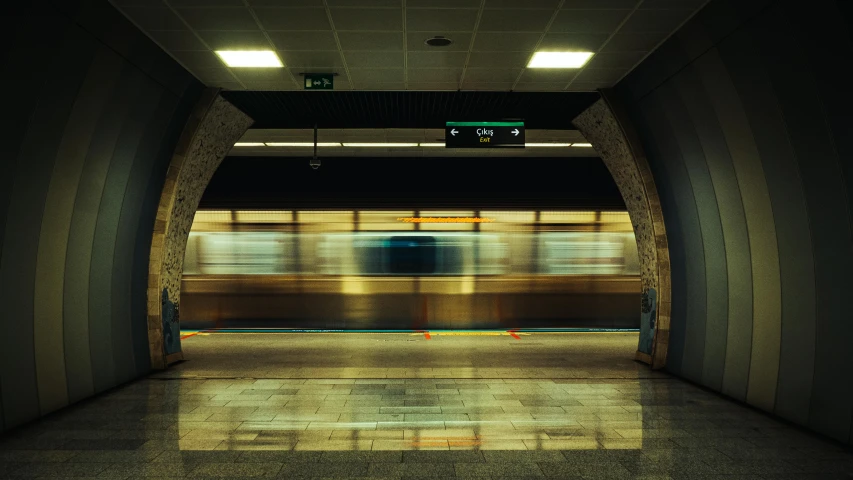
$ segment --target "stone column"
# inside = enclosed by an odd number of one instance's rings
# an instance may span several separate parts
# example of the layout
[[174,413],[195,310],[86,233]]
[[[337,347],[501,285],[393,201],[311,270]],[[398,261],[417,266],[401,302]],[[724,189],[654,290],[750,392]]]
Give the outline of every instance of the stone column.
[[657,189],[638,135],[628,117],[624,108],[610,89],[600,91],[602,98],[573,120],[573,124],[593,146],[604,162],[614,179],[625,202],[635,233],[641,268],[641,278],[643,293],[643,307],[656,299],[656,309],[651,312],[655,328],[650,352],[637,351],[637,359],[646,363],[656,369],[665,367],[669,336],[671,302],[670,267],[667,238]]
[[236,142],[252,124],[253,120],[220,96],[218,89],[209,89],[204,92],[190,117],[178,143],[170,164],[161,196],[154,227],[149,266],[148,299],[148,321],[149,341],[152,369],[163,369],[169,364],[182,359],[179,324],[180,290],[184,257],[189,233],[200,199],[215,171]]

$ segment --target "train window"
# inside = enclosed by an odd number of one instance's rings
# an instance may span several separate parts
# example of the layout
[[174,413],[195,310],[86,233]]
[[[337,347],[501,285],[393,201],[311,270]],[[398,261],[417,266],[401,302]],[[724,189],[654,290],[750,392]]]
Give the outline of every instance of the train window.
[[586,233],[578,232],[543,232],[540,236],[541,245],[540,250],[540,260],[543,264],[540,270],[548,274],[619,274],[623,271],[625,262],[624,245],[621,234],[609,232]]
[[185,267],[184,273],[189,274],[283,274],[293,269],[293,261],[289,254],[292,250],[292,237],[276,232],[206,232],[202,233],[192,232],[188,240],[187,255],[192,260]]
[[491,275],[507,273],[510,258],[509,251],[509,244],[496,235],[484,235],[480,234],[477,238],[474,263],[475,273],[482,275]]
[[409,275],[430,274],[435,273],[436,265],[436,252],[435,241],[434,237],[418,236],[395,236],[385,241],[388,254],[388,273]]
[[354,248],[354,257],[358,263],[357,274],[364,275],[381,275],[385,273],[382,256],[384,243],[381,238],[370,235],[366,236],[359,235],[355,237],[353,244]]

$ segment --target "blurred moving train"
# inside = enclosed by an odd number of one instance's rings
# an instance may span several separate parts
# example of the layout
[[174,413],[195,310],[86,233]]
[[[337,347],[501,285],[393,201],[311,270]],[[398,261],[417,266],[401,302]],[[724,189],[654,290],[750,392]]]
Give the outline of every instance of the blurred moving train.
[[581,211],[429,211],[247,211],[199,210],[196,215],[188,240],[182,283],[181,320],[183,328],[193,328],[404,329],[547,328],[560,327],[639,328],[640,292],[639,265],[633,230],[627,212]]

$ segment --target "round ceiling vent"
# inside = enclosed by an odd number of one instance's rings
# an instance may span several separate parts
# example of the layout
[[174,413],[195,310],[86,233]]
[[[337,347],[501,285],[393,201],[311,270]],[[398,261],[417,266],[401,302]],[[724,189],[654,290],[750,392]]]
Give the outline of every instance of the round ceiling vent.
[[451,40],[442,36],[436,36],[426,40],[425,43],[426,45],[434,47],[444,47],[448,46],[453,43]]

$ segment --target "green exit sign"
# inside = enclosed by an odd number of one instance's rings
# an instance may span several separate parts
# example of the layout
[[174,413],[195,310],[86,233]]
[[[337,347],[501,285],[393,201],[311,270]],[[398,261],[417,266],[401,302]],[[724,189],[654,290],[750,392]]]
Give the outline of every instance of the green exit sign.
[[334,74],[304,74],[304,90],[332,90],[334,82]]

